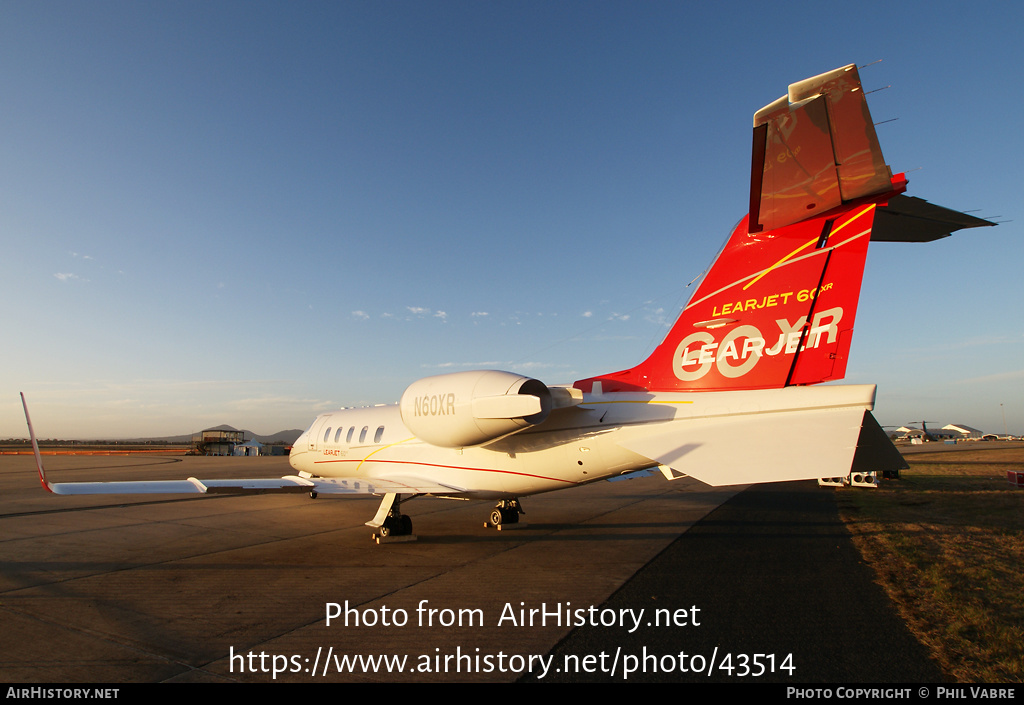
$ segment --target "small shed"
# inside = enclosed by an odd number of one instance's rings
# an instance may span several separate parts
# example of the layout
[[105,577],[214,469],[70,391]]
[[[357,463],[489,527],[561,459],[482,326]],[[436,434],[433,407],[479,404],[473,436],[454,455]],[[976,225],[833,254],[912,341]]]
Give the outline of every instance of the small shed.
[[262,455],[263,444],[253,439],[251,439],[243,443],[234,446],[233,453],[236,456],[258,456]]

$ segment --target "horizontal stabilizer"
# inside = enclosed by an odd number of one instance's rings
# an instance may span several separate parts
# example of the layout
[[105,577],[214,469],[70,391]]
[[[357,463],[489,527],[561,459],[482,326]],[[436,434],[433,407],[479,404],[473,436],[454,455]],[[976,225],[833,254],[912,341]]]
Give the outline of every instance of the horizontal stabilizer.
[[947,237],[958,230],[983,226],[993,226],[997,223],[932,204],[926,200],[901,194],[890,198],[887,205],[877,209],[874,228],[871,237],[871,241],[902,242],[927,242]]

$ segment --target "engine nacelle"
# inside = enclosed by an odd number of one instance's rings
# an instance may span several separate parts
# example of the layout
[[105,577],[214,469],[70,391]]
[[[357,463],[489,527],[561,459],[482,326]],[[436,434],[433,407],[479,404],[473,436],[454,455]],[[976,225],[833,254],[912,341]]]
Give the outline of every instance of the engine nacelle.
[[553,407],[551,391],[540,381],[504,371],[484,370],[453,373],[424,378],[410,385],[402,395],[400,405],[403,421],[409,430],[422,440],[436,446],[454,448],[479,445],[545,420]]

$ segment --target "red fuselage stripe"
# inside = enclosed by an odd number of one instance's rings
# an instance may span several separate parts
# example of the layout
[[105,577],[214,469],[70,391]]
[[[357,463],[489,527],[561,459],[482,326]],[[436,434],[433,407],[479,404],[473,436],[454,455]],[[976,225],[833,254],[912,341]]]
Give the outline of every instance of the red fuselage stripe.
[[559,478],[543,476],[527,473],[486,468],[479,468],[428,463],[413,461],[362,459],[340,459],[338,460],[316,460],[313,464],[332,463],[371,463],[407,465],[415,465],[427,467],[506,474],[560,482],[568,484],[577,484],[576,482]]

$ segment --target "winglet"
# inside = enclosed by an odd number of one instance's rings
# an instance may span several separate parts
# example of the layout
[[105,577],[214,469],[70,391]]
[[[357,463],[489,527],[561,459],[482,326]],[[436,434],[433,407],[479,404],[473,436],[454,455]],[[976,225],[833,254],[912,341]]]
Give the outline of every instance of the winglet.
[[19,393],[21,397],[34,454],[41,484],[47,491],[53,493],[53,489],[45,478],[45,473],[37,441],[34,432],[25,398],[23,393]]

